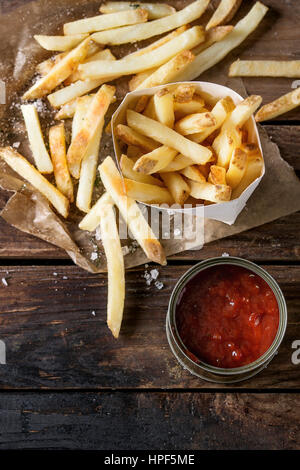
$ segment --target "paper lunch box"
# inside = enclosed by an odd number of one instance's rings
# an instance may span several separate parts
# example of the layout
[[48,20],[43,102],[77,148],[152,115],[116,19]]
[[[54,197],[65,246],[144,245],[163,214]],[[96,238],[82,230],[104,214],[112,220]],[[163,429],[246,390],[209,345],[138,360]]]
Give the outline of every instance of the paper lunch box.
[[[206,82],[194,81],[192,82],[179,82],[131,92],[127,94],[112,117],[112,131],[114,150],[118,168],[121,172],[119,162],[122,152],[120,148],[118,140],[115,135],[114,129],[119,124],[126,124],[126,110],[134,108],[139,97],[143,95],[153,95],[159,90],[166,87],[171,91],[180,84],[185,83],[195,85],[197,94],[202,95],[209,104],[214,105],[219,99],[230,96],[235,104],[239,103],[244,100],[238,93],[227,87],[217,84]],[[204,217],[210,219],[218,220],[227,224],[232,225],[241,211],[242,211],[250,197],[259,184],[265,172],[265,167],[263,165],[262,174],[246,188],[239,198],[226,202],[211,204],[204,207]],[[258,131],[255,120],[252,116],[243,127],[248,131],[248,142],[257,144],[262,154],[262,149]],[[178,209],[172,209],[172,212],[176,211],[187,212],[197,215],[197,212],[203,218],[203,206],[199,212],[196,208]],[[156,206],[159,210],[163,211],[168,210],[167,208]],[[141,203],[147,206],[149,204]]]

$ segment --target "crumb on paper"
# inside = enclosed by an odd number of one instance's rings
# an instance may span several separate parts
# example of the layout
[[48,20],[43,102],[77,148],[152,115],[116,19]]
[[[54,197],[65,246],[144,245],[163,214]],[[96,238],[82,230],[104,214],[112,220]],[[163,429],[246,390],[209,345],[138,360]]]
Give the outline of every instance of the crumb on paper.
[[2,284],[6,287],[8,287],[8,283],[6,279],[6,278],[3,277],[2,280]]

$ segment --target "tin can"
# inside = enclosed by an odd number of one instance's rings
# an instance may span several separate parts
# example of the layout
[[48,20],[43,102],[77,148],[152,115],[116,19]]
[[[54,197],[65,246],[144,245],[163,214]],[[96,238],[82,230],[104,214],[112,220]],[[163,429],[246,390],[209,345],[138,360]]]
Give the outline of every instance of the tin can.
[[[227,384],[243,381],[257,374],[267,366],[277,352],[285,334],[287,322],[287,309],[285,299],[281,290],[278,284],[272,276],[265,270],[254,263],[247,260],[235,257],[226,256],[209,259],[201,262],[189,269],[179,280],[175,286],[170,298],[166,322],[166,329],[168,342],[173,353],[180,364],[192,374],[200,378],[211,382]],[[272,344],[266,352],[255,361],[244,366],[233,368],[224,368],[216,367],[199,360],[196,362],[192,360],[188,352],[179,335],[176,324],[176,306],[180,295],[183,289],[190,279],[200,272],[211,267],[225,264],[239,266],[251,271],[259,276],[269,285],[275,296],[278,304],[279,314],[279,323],[277,333]]]

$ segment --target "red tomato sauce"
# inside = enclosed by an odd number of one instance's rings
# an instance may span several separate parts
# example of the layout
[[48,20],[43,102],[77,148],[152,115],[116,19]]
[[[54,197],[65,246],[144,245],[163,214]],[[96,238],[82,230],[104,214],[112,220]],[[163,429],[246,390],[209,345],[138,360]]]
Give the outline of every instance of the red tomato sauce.
[[233,368],[242,366],[253,362],[266,352],[271,345],[277,333],[279,321],[279,311],[276,298],[272,290],[262,278],[251,271],[239,266],[225,264],[205,269],[192,278],[185,286],[181,294],[176,307],[176,323],[180,337],[189,352],[189,356],[194,360],[201,360],[213,366],[224,368]]

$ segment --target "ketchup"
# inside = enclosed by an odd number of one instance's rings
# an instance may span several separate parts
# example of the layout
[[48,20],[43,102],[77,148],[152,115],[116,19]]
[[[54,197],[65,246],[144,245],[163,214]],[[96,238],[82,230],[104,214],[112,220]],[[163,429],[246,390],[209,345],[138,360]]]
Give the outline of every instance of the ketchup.
[[242,366],[253,362],[266,352],[271,345],[277,333],[279,321],[279,310],[275,295],[270,287],[262,278],[251,271],[239,266],[224,264],[203,270],[186,283],[176,306],[176,322],[179,334],[188,351],[189,356],[195,361],[200,360],[214,366],[224,368],[233,368]]

